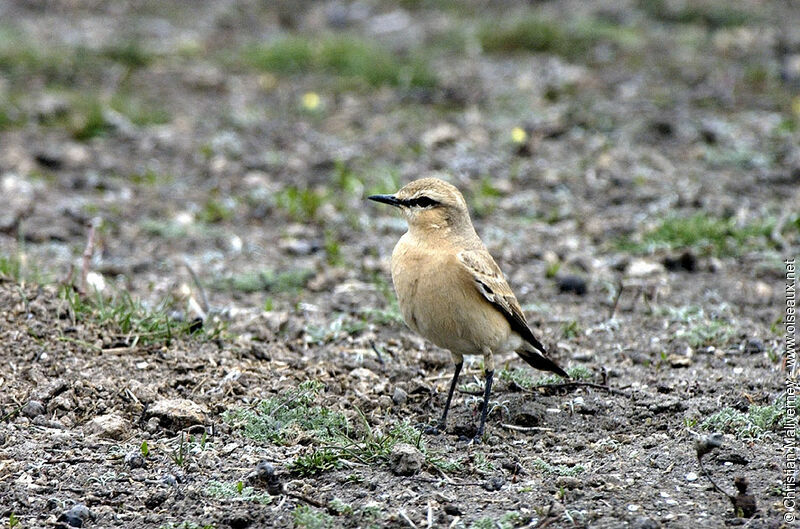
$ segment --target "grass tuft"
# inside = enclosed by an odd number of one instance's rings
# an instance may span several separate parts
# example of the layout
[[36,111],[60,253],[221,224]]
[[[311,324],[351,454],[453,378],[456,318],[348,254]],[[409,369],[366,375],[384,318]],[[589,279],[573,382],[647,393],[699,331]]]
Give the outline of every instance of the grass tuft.
[[671,2],[667,0],[639,0],[638,4],[640,8],[652,18],[665,22],[687,24],[701,24],[713,29],[742,26],[747,23],[752,23],[756,17],[754,13],[743,10],[733,2],[712,2],[708,0],[697,0],[685,2]]
[[636,46],[640,40],[639,34],[633,29],[597,19],[586,19],[566,26],[561,22],[530,14],[525,16],[508,18],[500,23],[494,22],[484,24],[479,31],[478,37],[483,49],[490,53],[504,53],[524,51],[550,53],[570,59],[582,58],[600,43],[609,43],[624,47]]
[[293,512],[293,516],[294,526],[299,529],[330,529],[336,526],[334,522],[334,517],[325,512],[314,509],[307,505],[298,506]]
[[704,420],[700,425],[703,430],[734,434],[738,439],[758,440],[779,430],[785,421],[786,409],[777,401],[771,405],[765,406],[751,405],[746,413],[727,407]]
[[[503,380],[510,383],[513,382],[525,389],[529,389],[536,386],[562,383],[564,379],[556,375],[546,375],[535,378],[531,375],[532,370],[524,368],[513,368],[509,369],[501,369],[498,375],[499,379]],[[582,366],[573,366],[566,369],[567,372],[574,381],[588,381],[592,380],[593,376],[592,372],[587,368]]]
[[241,429],[244,435],[262,443],[288,444],[302,437],[309,437],[320,440],[330,440],[347,436],[349,429],[345,415],[314,404],[323,386],[321,382],[309,380],[302,383],[296,388],[287,391],[281,395],[262,400],[254,409],[240,409],[224,413],[224,420],[236,428]]
[[319,39],[311,39],[295,36],[291,36],[266,44],[248,46],[240,54],[241,61],[250,66],[265,71],[284,74],[322,72],[361,82],[374,87],[384,85],[407,87],[426,87],[435,85],[437,80],[427,63],[422,57],[407,58],[364,39],[347,36],[331,36]]
[[575,476],[579,475],[585,471],[584,467],[580,465],[571,466],[559,465],[553,465],[539,458],[538,458],[533,461],[533,465],[535,469],[545,474],[563,476]]
[[253,487],[244,486],[241,481],[228,483],[212,480],[206,485],[205,494],[210,497],[214,498],[257,503],[264,505],[269,505],[272,501],[271,496],[267,493],[257,493]]
[[688,217],[684,216],[673,216],[663,219],[653,228],[644,233],[618,241],[617,245],[620,249],[634,253],[651,253],[660,249],[675,249],[692,248],[702,255],[713,256],[734,256],[742,254],[749,248],[762,248],[769,243],[769,236],[775,223],[768,220],[757,220],[741,226],[732,218],[717,218],[701,212]]
[[179,321],[170,316],[169,311],[172,300],[167,298],[154,307],[149,307],[132,297],[128,292],[122,291],[111,297],[105,297],[99,293],[93,296],[83,297],[69,286],[61,287],[60,298],[66,302],[69,310],[69,317],[74,321],[89,321],[105,329],[107,335],[116,335],[118,342],[125,345],[163,343],[170,346],[172,339],[185,336],[198,336],[213,338],[219,335],[223,330],[219,327],[208,329],[194,321]]
[[314,275],[314,271],[307,269],[299,269],[277,272],[267,269],[263,270],[240,273],[221,280],[214,285],[217,289],[228,289],[236,291],[249,293],[262,291],[291,293],[296,292],[304,288],[309,279]]

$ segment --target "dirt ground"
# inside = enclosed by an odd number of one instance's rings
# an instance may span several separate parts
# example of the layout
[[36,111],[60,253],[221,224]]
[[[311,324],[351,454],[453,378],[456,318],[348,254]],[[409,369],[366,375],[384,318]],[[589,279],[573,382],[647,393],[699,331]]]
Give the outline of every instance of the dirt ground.
[[[589,527],[593,528],[788,527],[782,502],[784,401],[784,259],[800,256],[800,11],[792,2],[668,1],[404,2],[75,2],[65,1],[0,3],[0,414],[0,523],[12,527],[465,527]],[[537,335],[578,383],[543,377],[515,357],[501,357],[483,443],[467,442],[479,414],[480,358],[466,363],[446,434],[417,434],[440,415],[452,371],[450,355],[417,337],[400,320],[387,267],[391,249],[405,228],[393,210],[366,202],[369,193],[388,193],[414,178],[433,175],[449,180],[463,190],[479,233],[508,277]],[[735,477],[746,477],[758,510],[751,519],[710,483],[698,463],[696,441],[715,432],[723,437],[702,461],[713,481],[733,495]],[[97,221],[88,287],[98,296],[77,294],[90,223]]]

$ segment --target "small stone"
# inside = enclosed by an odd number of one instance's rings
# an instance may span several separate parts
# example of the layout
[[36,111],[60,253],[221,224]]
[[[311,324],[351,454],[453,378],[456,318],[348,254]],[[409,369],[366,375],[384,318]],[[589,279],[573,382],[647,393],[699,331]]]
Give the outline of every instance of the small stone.
[[26,403],[21,410],[21,413],[25,416],[31,418],[41,415],[45,414],[45,408],[43,404],[39,401],[35,400],[31,400]]
[[661,525],[659,522],[647,517],[637,517],[634,521],[631,527],[633,529],[660,529]]
[[406,443],[398,443],[393,448],[390,454],[390,463],[392,472],[397,475],[406,476],[414,475],[421,470],[424,459],[423,454],[415,447]]
[[408,395],[406,391],[399,387],[395,387],[392,398],[393,403],[398,406],[402,406],[407,400]]
[[149,509],[154,509],[164,503],[168,497],[168,492],[164,490],[159,490],[149,495],[144,501],[144,505]]
[[698,475],[694,472],[690,472],[685,475],[685,477],[686,481],[691,482],[697,481],[698,477]]
[[677,257],[669,256],[665,257],[662,261],[662,263],[667,270],[672,271],[679,271],[696,272],[698,268],[697,263],[697,257],[692,252],[686,251]]
[[512,415],[512,423],[518,426],[527,427],[536,427],[540,422],[540,410],[530,403],[522,405],[521,409]]
[[505,478],[501,476],[496,476],[486,480],[482,485],[484,489],[491,492],[495,491],[499,491],[505,484]]
[[95,519],[95,515],[83,503],[75,503],[70,509],[59,516],[58,521],[63,522],[72,527],[82,527],[87,521]]
[[162,425],[167,425],[174,428],[185,428],[197,424],[204,424],[206,417],[204,408],[198,404],[188,399],[165,399],[156,402],[148,408],[147,415],[159,418]]
[[580,276],[572,275],[565,275],[556,277],[556,282],[560,292],[565,293],[573,293],[577,295],[582,296],[586,294],[588,290],[586,280]]
[[302,239],[290,238],[292,239],[284,239],[280,241],[279,246],[280,249],[286,251],[288,254],[301,256],[310,255],[317,252],[323,248],[318,241],[313,241]]
[[421,139],[423,145],[428,149],[455,141],[460,134],[460,130],[453,125],[448,123],[443,123],[423,133]]
[[177,486],[178,482],[178,480],[175,475],[171,474],[165,474],[162,478],[162,483],[163,483],[170,486]]
[[744,345],[744,352],[747,354],[753,354],[762,353],[764,350],[764,345],[762,341],[756,338],[748,339]]
[[570,476],[559,476],[556,481],[556,485],[570,490],[582,487],[582,482],[580,479]]
[[642,277],[664,273],[665,269],[661,263],[652,262],[641,259],[631,261],[626,269],[627,275],[634,277]]
[[160,422],[159,418],[155,417],[153,417],[147,421],[145,428],[146,431],[150,433],[154,433],[158,430],[160,426]]
[[145,467],[146,463],[145,459],[140,450],[139,449],[126,453],[124,460],[124,464],[128,467],[132,469],[141,468]]
[[671,367],[676,368],[682,368],[689,367],[692,362],[691,358],[687,356],[675,354],[668,355],[668,361]]
[[119,440],[123,438],[130,430],[130,426],[126,420],[118,415],[114,414],[107,414],[93,418],[85,427],[85,431],[87,435],[92,435],[104,438]]

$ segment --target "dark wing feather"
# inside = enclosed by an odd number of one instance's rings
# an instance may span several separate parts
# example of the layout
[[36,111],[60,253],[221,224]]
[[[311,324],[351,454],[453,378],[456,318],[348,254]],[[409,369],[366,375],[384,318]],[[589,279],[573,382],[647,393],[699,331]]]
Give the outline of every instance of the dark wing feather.
[[465,250],[458,253],[457,258],[472,276],[476,286],[487,301],[500,311],[509,323],[513,331],[517,332],[532,348],[518,351],[519,355],[528,363],[537,369],[550,371],[556,373],[565,378],[569,378],[566,372],[553,361],[547,357],[547,353],[544,347],[531,331],[524,314],[517,300],[497,264],[486,250]]

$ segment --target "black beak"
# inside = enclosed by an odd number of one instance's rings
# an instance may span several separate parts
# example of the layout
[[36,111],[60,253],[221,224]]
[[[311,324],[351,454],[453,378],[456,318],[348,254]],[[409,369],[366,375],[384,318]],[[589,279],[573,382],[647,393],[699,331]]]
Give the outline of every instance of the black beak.
[[370,200],[391,205],[397,207],[401,206],[401,202],[393,195],[374,195],[367,197]]

